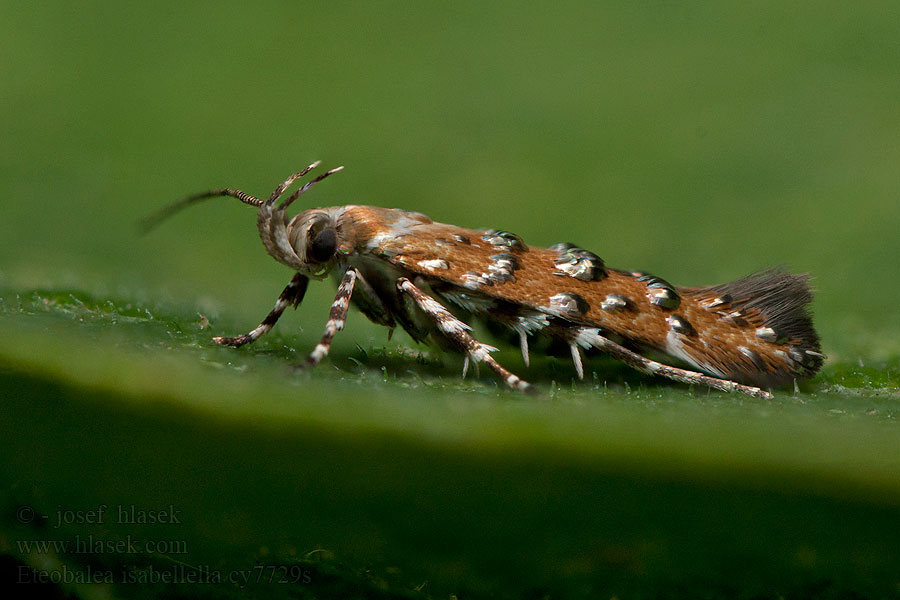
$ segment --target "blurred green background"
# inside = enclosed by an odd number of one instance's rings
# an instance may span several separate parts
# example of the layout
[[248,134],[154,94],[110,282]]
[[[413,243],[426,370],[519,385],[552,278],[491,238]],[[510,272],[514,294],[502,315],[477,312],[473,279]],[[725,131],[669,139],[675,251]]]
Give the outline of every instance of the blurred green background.
[[[900,254],[900,4],[827,2],[687,3],[676,2],[438,3],[31,3],[3,2],[0,6],[0,379],[2,386],[1,546],[10,578],[22,564],[59,573],[62,564],[142,574],[180,564],[244,571],[258,564],[302,566],[311,581],[253,588],[264,597],[724,597],[888,596],[900,593],[900,448],[894,417],[900,410],[900,286],[895,267]],[[393,341],[355,312],[320,370],[296,376],[285,367],[316,344],[334,286],[312,284],[304,306],[253,347],[237,351],[212,347],[210,336],[244,332],[259,322],[291,275],[260,247],[252,211],[231,199],[198,206],[145,237],[137,236],[136,220],[184,194],[225,185],[263,196],[292,172],[317,159],[347,168],[303,198],[309,205],[372,204],[421,211],[441,222],[512,230],[536,246],[571,240],[601,255],[611,266],[648,270],[680,285],[715,284],[780,263],[815,276],[815,318],[829,359],[820,377],[767,403],[647,380],[610,361],[592,361],[593,378],[575,385],[567,362],[547,357],[526,370],[514,350],[502,350],[500,360],[544,389],[545,397],[524,399],[501,390],[488,374],[460,381],[460,360],[417,347],[399,331]],[[180,506],[188,521],[178,530],[114,525],[42,529],[15,516],[22,505],[48,515],[100,505]],[[92,534],[104,539],[157,536],[187,540],[189,556],[47,553],[24,550],[19,542]],[[143,585],[62,584],[51,591],[83,597],[140,595]],[[146,595],[245,595],[238,585],[155,585]]]

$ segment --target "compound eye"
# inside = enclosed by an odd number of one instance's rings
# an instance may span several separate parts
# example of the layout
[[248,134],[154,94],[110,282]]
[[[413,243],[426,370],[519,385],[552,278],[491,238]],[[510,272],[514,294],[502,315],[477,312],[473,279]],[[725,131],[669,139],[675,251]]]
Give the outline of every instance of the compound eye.
[[332,257],[336,250],[337,246],[337,238],[336,231],[330,227],[322,230],[317,234],[308,248],[308,257],[315,262],[320,263],[326,262]]

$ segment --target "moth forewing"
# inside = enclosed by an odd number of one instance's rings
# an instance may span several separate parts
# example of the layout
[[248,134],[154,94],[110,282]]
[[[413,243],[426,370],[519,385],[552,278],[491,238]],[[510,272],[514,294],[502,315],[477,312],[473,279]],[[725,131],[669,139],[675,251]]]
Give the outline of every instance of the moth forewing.
[[[579,331],[587,326],[622,338],[632,346],[662,352],[713,375],[759,385],[779,385],[814,374],[822,362],[818,338],[806,309],[811,299],[807,276],[789,274],[777,269],[755,274],[725,285],[706,288],[675,287],[660,278],[641,272],[607,269],[597,256],[566,243],[545,249],[507,241],[518,236],[433,224],[420,226],[413,234],[390,242],[386,259],[441,284],[431,286],[443,297],[467,311],[509,323],[511,328],[533,335],[545,334],[570,342],[577,370],[579,357],[574,350]],[[544,315],[550,322],[543,325],[534,315]]]
[[[253,342],[272,328],[287,306],[300,304],[309,278],[321,278],[333,271],[340,281],[323,337],[304,364],[315,365],[327,355],[335,333],[342,329],[351,300],[371,321],[391,327],[401,325],[416,341],[426,341],[463,352],[468,360],[484,362],[515,390],[530,390],[532,386],[498,364],[489,354],[494,349],[472,337],[468,319],[486,318],[516,334],[527,365],[530,339],[539,336],[561,340],[569,346],[577,377],[584,377],[581,348],[597,348],[642,371],[689,383],[771,399],[770,393],[752,385],[778,385],[815,374],[824,359],[807,310],[811,299],[807,276],[771,270],[716,287],[676,287],[661,278],[641,272],[609,269],[598,255],[567,242],[544,248],[528,246],[520,237],[507,231],[470,229],[434,222],[423,214],[406,210],[354,205],[309,209],[288,220],[284,210],[317,182],[341,169],[332,169],[300,187],[283,202],[276,204],[288,187],[319,163],[314,163],[280,184],[265,202],[238,190],[224,188],[196,195],[168,207],[147,221],[148,228],[195,201],[218,196],[231,196],[258,208],[257,223],[260,237],[269,254],[297,272],[262,323],[243,336],[214,338],[218,344],[238,346]],[[708,374],[682,369],[648,359],[632,349],[651,349],[672,356]],[[609,338],[624,339],[624,346]]]

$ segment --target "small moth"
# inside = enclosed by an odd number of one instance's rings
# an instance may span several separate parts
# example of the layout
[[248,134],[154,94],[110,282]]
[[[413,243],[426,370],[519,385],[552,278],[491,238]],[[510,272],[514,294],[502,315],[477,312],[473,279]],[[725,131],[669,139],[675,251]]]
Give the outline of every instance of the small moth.
[[[393,328],[399,325],[415,340],[464,353],[464,377],[470,361],[486,363],[513,390],[531,391],[533,386],[497,363],[489,353],[497,349],[475,339],[465,319],[479,317],[517,337],[526,366],[529,361],[529,340],[548,337],[568,346],[577,376],[583,379],[582,349],[596,348],[637,369],[685,383],[772,399],[772,394],[763,389],[814,375],[825,359],[807,309],[812,297],[807,276],[771,269],[726,284],[708,287],[676,287],[659,277],[642,272],[609,268],[598,255],[567,242],[544,248],[529,246],[516,234],[499,230],[475,230],[434,222],[421,212],[356,205],[308,209],[289,219],[286,209],[315,184],[344,168],[339,166],[308,181],[279,203],[288,188],[318,165],[318,161],[289,177],[264,201],[237,189],[221,188],[190,196],[163,209],[143,222],[146,231],[188,205],[212,197],[233,197],[256,208],[258,232],[269,255],[297,272],[278,297],[274,307],[256,328],[241,336],[213,338],[216,344],[237,347],[253,342],[272,328],[288,306],[299,306],[310,279],[323,279],[332,273],[339,283],[324,334],[305,362],[312,367],[327,356],[335,333],[343,328],[351,302],[373,322]],[[664,364],[638,353],[651,350],[681,361],[697,371]]]

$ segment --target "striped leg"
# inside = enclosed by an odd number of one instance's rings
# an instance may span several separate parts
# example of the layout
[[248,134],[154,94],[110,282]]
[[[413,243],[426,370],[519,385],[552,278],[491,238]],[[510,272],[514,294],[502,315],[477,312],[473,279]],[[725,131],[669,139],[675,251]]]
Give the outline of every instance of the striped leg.
[[406,278],[399,278],[396,285],[400,291],[410,296],[422,310],[426,314],[433,319],[440,330],[452,340],[459,344],[467,355],[467,361],[470,357],[474,362],[482,361],[499,375],[509,387],[521,391],[531,392],[535,390],[530,384],[499,365],[488,353],[496,349],[474,339],[468,332],[472,329],[453,315],[439,303],[422,291]]
[[292,305],[296,308],[301,302],[306,292],[309,280],[307,276],[297,272],[290,282],[284,289],[278,298],[273,309],[256,328],[245,334],[234,337],[214,337],[213,341],[218,344],[227,346],[238,347],[255,341],[260,337],[270,331],[288,306]]
[[332,305],[325,331],[320,341],[308,357],[304,366],[309,367],[314,367],[328,354],[335,334],[344,327],[350,300],[358,274],[355,268],[348,268],[345,272],[339,285]]
[[646,358],[602,336],[597,329],[581,328],[578,333],[576,340],[579,344],[586,347],[593,346],[606,352],[618,360],[640,371],[651,373],[683,383],[702,385],[727,392],[740,392],[755,397],[765,399],[773,399],[773,394],[759,388],[740,384],[734,381],[708,376],[701,373],[669,366]]

